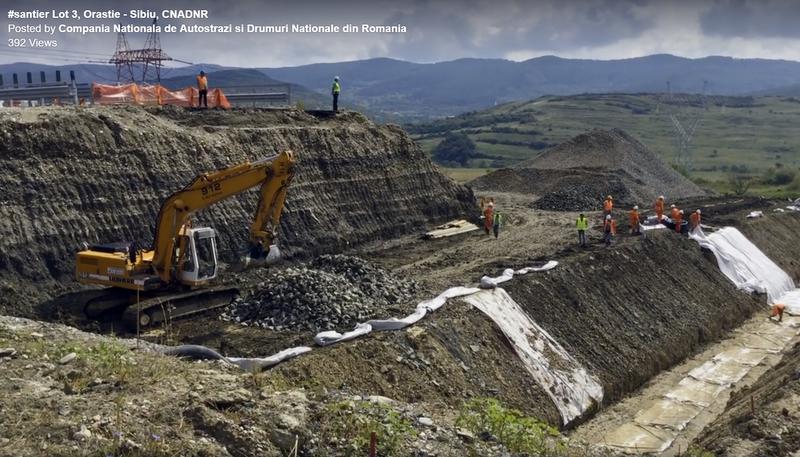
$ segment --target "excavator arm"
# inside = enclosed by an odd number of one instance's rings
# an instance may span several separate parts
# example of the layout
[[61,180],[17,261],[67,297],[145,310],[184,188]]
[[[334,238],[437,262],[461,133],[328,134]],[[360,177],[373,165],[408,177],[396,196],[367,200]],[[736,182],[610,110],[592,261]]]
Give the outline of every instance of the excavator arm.
[[152,268],[164,282],[170,282],[173,276],[173,268],[178,260],[175,254],[175,249],[181,235],[188,226],[192,215],[221,201],[241,193],[260,184],[260,197],[255,216],[250,228],[250,239],[251,243],[267,247],[273,241],[284,205],[287,188],[294,174],[294,157],[292,151],[288,151],[251,163],[246,163],[204,174],[197,177],[184,188],[170,196],[162,205],[158,215],[152,253]]

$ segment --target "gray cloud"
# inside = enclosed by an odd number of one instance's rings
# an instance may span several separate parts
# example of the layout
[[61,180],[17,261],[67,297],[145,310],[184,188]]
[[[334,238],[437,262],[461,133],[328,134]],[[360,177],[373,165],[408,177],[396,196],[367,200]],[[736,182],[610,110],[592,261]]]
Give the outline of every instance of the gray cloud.
[[[793,0],[680,0],[497,0],[491,3],[477,0],[282,0],[260,1],[176,0],[168,2],[152,0],[120,0],[113,5],[118,9],[206,8],[210,13],[210,21],[168,21],[172,23],[189,22],[280,24],[284,23],[345,24],[405,24],[408,31],[404,34],[236,34],[227,35],[161,34],[163,48],[174,57],[183,60],[235,66],[267,67],[380,57],[391,57],[421,62],[434,62],[466,57],[524,58],[545,54],[556,54],[568,57],[616,58],[662,52],[693,56],[719,54],[747,57],[754,56],[800,58],[800,11]],[[112,33],[91,36],[59,35],[59,51],[13,50],[0,48],[0,62],[27,60],[63,63],[67,60],[85,60],[90,53],[99,60],[113,53],[116,36]],[[66,2],[53,0],[31,0],[17,3],[19,9],[63,9]],[[97,0],[71,0],[67,8],[104,10],[110,7],[108,2]],[[144,34],[130,34],[128,38],[133,47],[142,46]],[[7,38],[7,20],[3,13],[2,40]]]
[[794,0],[715,0],[710,8],[700,16],[700,22],[703,32],[710,35],[726,37],[741,37],[800,38],[800,27],[797,22],[800,17],[800,3]]

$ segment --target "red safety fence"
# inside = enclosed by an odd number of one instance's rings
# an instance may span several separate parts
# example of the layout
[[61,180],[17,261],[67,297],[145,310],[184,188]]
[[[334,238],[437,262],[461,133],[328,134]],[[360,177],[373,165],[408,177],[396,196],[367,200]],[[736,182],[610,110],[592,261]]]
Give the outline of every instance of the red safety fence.
[[[199,93],[197,88],[192,87],[171,91],[160,85],[144,85],[130,84],[116,86],[92,83],[92,94],[94,103],[102,105],[117,104],[162,105],[174,105],[188,108],[198,107]],[[231,106],[221,89],[216,88],[208,91],[208,108],[217,108],[230,109]]]

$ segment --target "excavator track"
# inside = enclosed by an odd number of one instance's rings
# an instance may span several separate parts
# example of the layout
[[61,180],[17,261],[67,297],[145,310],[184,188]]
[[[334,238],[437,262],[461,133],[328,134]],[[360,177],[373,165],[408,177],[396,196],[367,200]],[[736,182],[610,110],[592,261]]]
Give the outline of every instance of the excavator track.
[[218,287],[156,296],[140,300],[139,302],[129,305],[124,311],[122,317],[125,324],[132,330],[137,328],[144,329],[168,321],[228,305],[239,295],[238,289],[229,287]]

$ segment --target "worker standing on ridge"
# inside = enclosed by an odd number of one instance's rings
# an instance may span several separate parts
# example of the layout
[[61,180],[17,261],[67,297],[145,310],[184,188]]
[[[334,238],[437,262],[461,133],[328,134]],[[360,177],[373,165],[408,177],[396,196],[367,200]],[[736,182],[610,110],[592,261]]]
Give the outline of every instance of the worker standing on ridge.
[[579,246],[585,248],[587,245],[585,232],[588,228],[588,220],[582,212],[578,218],[576,222],[576,226],[578,233]]
[[671,206],[670,204],[670,219],[674,220],[673,221],[678,217],[678,213],[679,209],[675,206],[677,205],[672,204]]
[[608,195],[605,200],[603,204],[604,217],[611,214],[613,209],[613,197],[610,195]]
[[784,313],[785,307],[785,305],[780,303],[775,303],[771,308],[771,313],[769,319],[772,320],[772,317],[778,316],[778,322],[782,322],[782,318]]
[[636,235],[641,234],[640,227],[640,219],[639,208],[637,204],[630,212],[629,218],[631,234]]
[[702,210],[698,209],[693,213],[691,214],[690,219],[690,232],[700,227],[701,221],[701,211]]
[[198,107],[203,106],[204,108],[208,108],[207,95],[208,90],[208,85],[207,78],[203,70],[201,70],[196,78],[197,80],[197,86],[199,95],[198,98]]
[[684,214],[683,210],[678,210],[676,217],[674,220],[675,226],[675,231],[680,234],[682,231],[683,214]]
[[493,232],[496,239],[498,238],[500,228],[502,224],[503,216],[500,212],[494,212],[493,219]]
[[333,112],[336,113],[338,112],[338,98],[340,93],[341,87],[339,81],[339,77],[335,75],[332,85],[331,91],[333,99]]
[[661,223],[663,216],[664,212],[665,198],[662,194],[661,196],[659,196],[655,203],[654,207],[657,217],[658,224],[659,223]]
[[492,228],[494,217],[494,205],[493,201],[489,201],[488,205],[484,210],[483,217],[484,215],[484,229],[486,234],[489,235]]
[[606,246],[610,246],[612,242],[614,234],[616,236],[616,222],[613,218],[611,214],[607,214],[605,218],[604,225],[604,241]]

